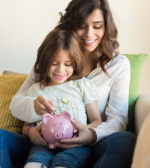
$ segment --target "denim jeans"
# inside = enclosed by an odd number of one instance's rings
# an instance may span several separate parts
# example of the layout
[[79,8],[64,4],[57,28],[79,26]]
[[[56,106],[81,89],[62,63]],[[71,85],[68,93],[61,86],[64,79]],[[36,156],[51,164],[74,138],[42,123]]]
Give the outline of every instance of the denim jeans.
[[129,132],[116,132],[118,133],[114,133],[104,138],[92,147],[92,156],[94,164],[93,168],[130,168],[131,166],[134,148],[136,140],[136,139],[135,135]]
[[31,148],[27,162],[38,162],[43,163],[48,167],[55,168],[53,167],[61,166],[69,168],[82,168],[86,167],[87,168],[89,165],[91,157],[91,148],[89,147],[85,147],[75,148],[64,150],[59,148],[53,149],[49,149],[48,147],[37,145],[32,144],[31,147]]
[[30,145],[30,141],[29,141],[28,137],[18,134],[7,131],[0,129],[0,168],[11,168],[12,166],[12,165],[16,168],[22,168],[24,163],[27,158],[28,153]]

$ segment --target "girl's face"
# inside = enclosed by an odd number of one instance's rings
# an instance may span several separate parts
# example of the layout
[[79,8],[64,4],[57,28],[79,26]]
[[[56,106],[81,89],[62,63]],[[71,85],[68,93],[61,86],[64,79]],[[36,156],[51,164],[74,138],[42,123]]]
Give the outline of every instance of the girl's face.
[[86,22],[82,25],[80,29],[77,30],[77,33],[81,41],[81,45],[82,45],[85,51],[90,52],[94,51],[98,46],[101,42],[103,38],[105,31],[104,18],[101,10],[97,9],[92,12],[92,13],[88,18]]
[[63,50],[59,50],[55,55],[50,67],[48,76],[50,77],[51,81],[49,85],[56,85],[66,82],[64,81],[68,81],[66,80],[71,77],[74,71],[73,63],[72,62],[70,58],[70,56],[68,52],[69,51]]

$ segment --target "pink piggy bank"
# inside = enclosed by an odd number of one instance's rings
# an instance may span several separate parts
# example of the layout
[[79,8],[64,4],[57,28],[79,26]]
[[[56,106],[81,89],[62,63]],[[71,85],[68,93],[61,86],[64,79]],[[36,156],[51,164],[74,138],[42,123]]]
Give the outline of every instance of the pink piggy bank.
[[44,114],[42,117],[42,132],[44,139],[48,142],[50,150],[56,148],[55,143],[60,141],[62,139],[67,139],[72,138],[73,134],[73,126],[71,122],[71,118],[70,114],[66,111],[64,111],[60,114],[54,114],[56,115],[50,114]]

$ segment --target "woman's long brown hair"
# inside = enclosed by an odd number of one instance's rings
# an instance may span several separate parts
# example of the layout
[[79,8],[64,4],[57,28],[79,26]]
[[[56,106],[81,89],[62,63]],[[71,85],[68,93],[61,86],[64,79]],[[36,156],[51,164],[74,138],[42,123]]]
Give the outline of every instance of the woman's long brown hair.
[[95,60],[96,58],[95,63],[99,62],[101,67],[104,72],[108,75],[106,70],[105,66],[112,58],[118,54],[118,50],[119,44],[117,40],[117,36],[118,32],[111,12],[108,4],[107,0],[72,0],[68,5],[65,11],[66,11],[64,15],[61,13],[60,12],[61,16],[59,23],[61,25],[63,25],[69,29],[75,31],[77,31],[88,18],[92,12],[96,9],[100,9],[102,11],[104,19],[105,29],[105,33],[102,41],[100,45],[92,52],[93,56],[99,54],[98,61],[96,56]]

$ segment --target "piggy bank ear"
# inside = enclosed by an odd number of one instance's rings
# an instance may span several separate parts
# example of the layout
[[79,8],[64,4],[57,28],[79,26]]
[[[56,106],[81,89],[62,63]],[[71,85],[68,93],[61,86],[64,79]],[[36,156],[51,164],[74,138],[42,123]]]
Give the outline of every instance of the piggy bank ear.
[[43,115],[42,116],[42,121],[45,126],[47,122],[47,121],[53,118],[53,115],[47,113]]
[[71,118],[71,116],[69,112],[65,111],[64,110],[61,114],[62,116],[70,120]]

